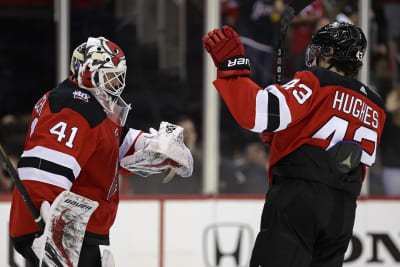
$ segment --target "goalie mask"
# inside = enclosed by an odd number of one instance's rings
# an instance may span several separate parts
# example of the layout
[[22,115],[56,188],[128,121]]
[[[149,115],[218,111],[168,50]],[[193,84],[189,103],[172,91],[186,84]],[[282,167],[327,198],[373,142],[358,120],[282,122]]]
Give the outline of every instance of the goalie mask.
[[306,64],[309,68],[316,57],[317,61],[317,65],[319,65],[319,57],[332,58],[336,59],[338,61],[353,63],[361,63],[367,46],[367,41],[365,36],[360,28],[352,24],[344,22],[333,22],[323,27],[314,34],[306,54]]
[[102,37],[95,38],[89,37],[87,41],[76,48],[72,54],[70,69],[74,78],[80,87],[89,90],[103,107],[109,118],[117,124],[123,126],[125,123],[128,113],[131,108],[120,96],[125,86],[126,66],[126,61],[124,53],[116,44]]

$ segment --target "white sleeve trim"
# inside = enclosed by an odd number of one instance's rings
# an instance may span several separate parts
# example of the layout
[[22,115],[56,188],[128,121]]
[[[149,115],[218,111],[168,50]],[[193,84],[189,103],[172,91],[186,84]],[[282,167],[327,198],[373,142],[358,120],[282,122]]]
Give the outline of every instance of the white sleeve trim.
[[268,124],[268,92],[264,90],[259,90],[256,96],[256,110],[254,127],[251,130],[251,131],[259,133],[263,131],[267,128]]
[[280,122],[279,127],[273,132],[276,132],[287,128],[287,127],[292,121],[291,113],[289,108],[287,104],[285,96],[279,90],[276,86],[272,85],[271,85],[266,88],[266,89],[269,93],[274,94],[279,100],[279,110]]
[[122,159],[126,154],[128,152],[132,145],[135,141],[138,136],[142,131],[130,128],[127,133],[125,137],[120,146],[119,151],[119,158]]

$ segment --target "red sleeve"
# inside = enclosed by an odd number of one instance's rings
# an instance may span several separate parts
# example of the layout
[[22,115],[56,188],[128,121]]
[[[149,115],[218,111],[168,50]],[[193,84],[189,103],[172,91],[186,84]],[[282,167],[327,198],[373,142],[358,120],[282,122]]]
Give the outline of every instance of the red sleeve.
[[257,85],[250,79],[246,77],[234,77],[232,78],[217,79],[214,84],[218,91],[221,96],[228,107],[233,117],[234,117],[238,124],[247,129],[252,129],[255,123],[254,118],[255,118],[256,96],[259,90],[263,89]]

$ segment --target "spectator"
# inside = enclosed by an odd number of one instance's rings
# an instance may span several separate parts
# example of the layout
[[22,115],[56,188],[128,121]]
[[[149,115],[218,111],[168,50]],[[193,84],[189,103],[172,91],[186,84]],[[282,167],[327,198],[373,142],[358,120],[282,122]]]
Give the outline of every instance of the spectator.
[[398,64],[400,60],[399,56],[398,51],[400,36],[400,0],[383,0],[384,4],[383,8],[386,21],[387,29],[387,33],[389,52],[389,58],[391,59],[392,75],[394,84],[398,82]]
[[358,2],[352,2],[346,5],[345,5],[342,11],[343,12],[338,13],[336,17],[336,21],[341,21],[349,23],[358,25],[359,23],[358,6]]
[[385,195],[394,196],[400,196],[400,144],[397,139],[400,135],[400,94],[398,89],[394,89],[386,96],[386,104],[387,118],[382,136],[381,147],[382,180],[384,193]]
[[[0,124],[0,142],[6,152],[9,159],[16,169],[19,158],[23,151],[25,139],[26,134],[28,125],[25,117],[17,117],[11,114],[7,114],[1,118]],[[6,170],[0,169],[0,192],[11,192],[13,185],[11,178]]]
[[247,56],[251,59],[252,65],[252,79],[261,85],[270,83],[273,79],[272,74],[271,67],[274,57],[275,49],[277,45],[279,27],[280,15],[283,11],[284,5],[282,0],[235,0],[237,6],[231,3],[232,10],[229,17],[226,20],[232,27],[236,29],[244,46]]
[[[303,9],[293,20],[290,27],[291,31],[289,38],[289,56],[286,58],[290,58],[290,62],[288,62],[288,67],[290,64],[293,73],[297,71],[303,70],[307,67],[304,62],[306,49],[311,40],[312,35],[314,32],[316,23],[320,20],[320,18],[325,16],[324,6],[321,0],[317,0],[310,5]],[[287,72],[286,75],[292,76],[292,73]]]
[[243,191],[247,193],[254,193],[265,194],[268,188],[268,173],[267,175],[268,160],[269,156],[265,147],[261,142],[247,144],[245,155],[245,159],[241,167],[241,171],[244,175],[245,179],[243,186],[244,187]]
[[227,158],[220,158],[219,177],[219,193],[226,194],[248,193],[245,187],[246,177],[241,171],[238,165],[234,160]]
[[319,18],[316,23],[313,33],[317,32],[319,29],[326,25],[330,23],[329,19],[327,17],[323,16],[324,17]]

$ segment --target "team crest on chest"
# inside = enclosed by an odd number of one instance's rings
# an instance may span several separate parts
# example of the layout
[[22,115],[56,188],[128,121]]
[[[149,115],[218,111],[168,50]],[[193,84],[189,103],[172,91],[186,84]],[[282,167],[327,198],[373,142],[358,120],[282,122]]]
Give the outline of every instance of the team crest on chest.
[[79,90],[75,90],[73,93],[74,99],[79,99],[83,101],[88,102],[90,97],[88,93],[85,93]]

